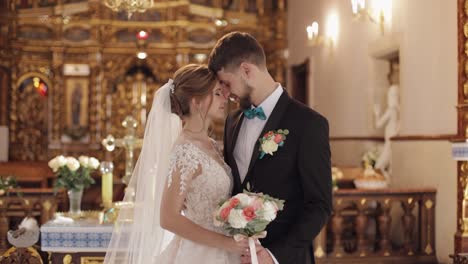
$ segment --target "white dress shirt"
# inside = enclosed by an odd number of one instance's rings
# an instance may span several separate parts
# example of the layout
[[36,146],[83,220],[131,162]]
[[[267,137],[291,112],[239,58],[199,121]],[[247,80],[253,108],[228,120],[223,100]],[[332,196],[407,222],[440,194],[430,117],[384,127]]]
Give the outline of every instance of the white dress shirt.
[[[262,120],[256,117],[249,119],[244,117],[237,139],[234,151],[234,156],[242,183],[246,177],[255,146],[261,135],[260,134],[283,92],[284,92],[282,86],[278,82],[278,85],[274,92],[267,97],[258,107],[262,107],[266,116],[266,120]],[[267,249],[275,264],[279,264],[273,254]]]
[[262,107],[264,112],[266,116],[266,120],[262,120],[256,117],[249,119],[244,117],[240,128],[235,147],[234,152],[234,156],[242,183],[246,176],[252,157],[254,148],[256,143],[259,139],[261,137],[260,133],[261,133],[267,121],[283,92],[282,86],[279,83],[278,86],[273,93],[264,100],[258,107]]

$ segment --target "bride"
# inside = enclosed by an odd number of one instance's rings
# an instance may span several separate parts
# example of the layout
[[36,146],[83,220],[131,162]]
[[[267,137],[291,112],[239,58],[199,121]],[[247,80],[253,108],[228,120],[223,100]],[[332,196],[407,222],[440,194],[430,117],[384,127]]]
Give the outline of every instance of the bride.
[[237,242],[223,230],[214,226],[213,214],[217,205],[221,200],[230,196],[233,183],[230,169],[225,163],[215,141],[208,136],[208,126],[212,120],[224,118],[224,109],[226,102],[226,97],[216,77],[206,66],[192,64],[181,68],[174,75],[174,81],[170,80],[156,92],[146,126],[142,150],[125,194],[124,202],[115,225],[104,263],[155,263],[162,264],[195,263],[229,264],[240,263],[240,256],[248,251],[248,244],[246,240]]

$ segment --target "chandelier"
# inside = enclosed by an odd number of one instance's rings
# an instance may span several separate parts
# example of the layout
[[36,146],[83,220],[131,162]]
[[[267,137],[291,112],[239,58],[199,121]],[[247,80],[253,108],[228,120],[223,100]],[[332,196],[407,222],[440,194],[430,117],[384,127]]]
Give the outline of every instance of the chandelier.
[[129,18],[131,17],[133,13],[138,12],[142,13],[153,6],[154,2],[153,1],[155,0],[105,0],[104,2],[107,7],[116,12],[125,11],[127,12]]

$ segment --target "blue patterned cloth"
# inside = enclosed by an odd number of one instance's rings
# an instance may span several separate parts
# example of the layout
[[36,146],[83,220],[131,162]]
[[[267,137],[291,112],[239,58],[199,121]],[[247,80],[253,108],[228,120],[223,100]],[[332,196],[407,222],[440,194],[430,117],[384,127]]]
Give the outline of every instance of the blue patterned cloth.
[[47,252],[105,252],[111,238],[113,227],[112,225],[100,225],[99,223],[81,222],[78,221],[70,224],[57,224],[52,221],[50,221],[41,227],[41,250]]

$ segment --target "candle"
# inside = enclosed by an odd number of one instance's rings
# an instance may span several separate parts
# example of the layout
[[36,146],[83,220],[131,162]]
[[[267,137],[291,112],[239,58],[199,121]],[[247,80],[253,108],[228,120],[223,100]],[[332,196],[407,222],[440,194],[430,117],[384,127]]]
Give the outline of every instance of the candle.
[[313,36],[312,26],[308,26],[306,29],[307,32],[307,36],[309,40],[312,40]]
[[104,208],[108,208],[112,207],[113,189],[113,169],[114,167],[112,162],[108,161],[105,161],[101,163],[102,183],[101,181],[102,193],[102,200]]
[[314,21],[311,26],[312,33],[313,37],[314,38],[318,37],[319,27],[319,26],[318,22]]

